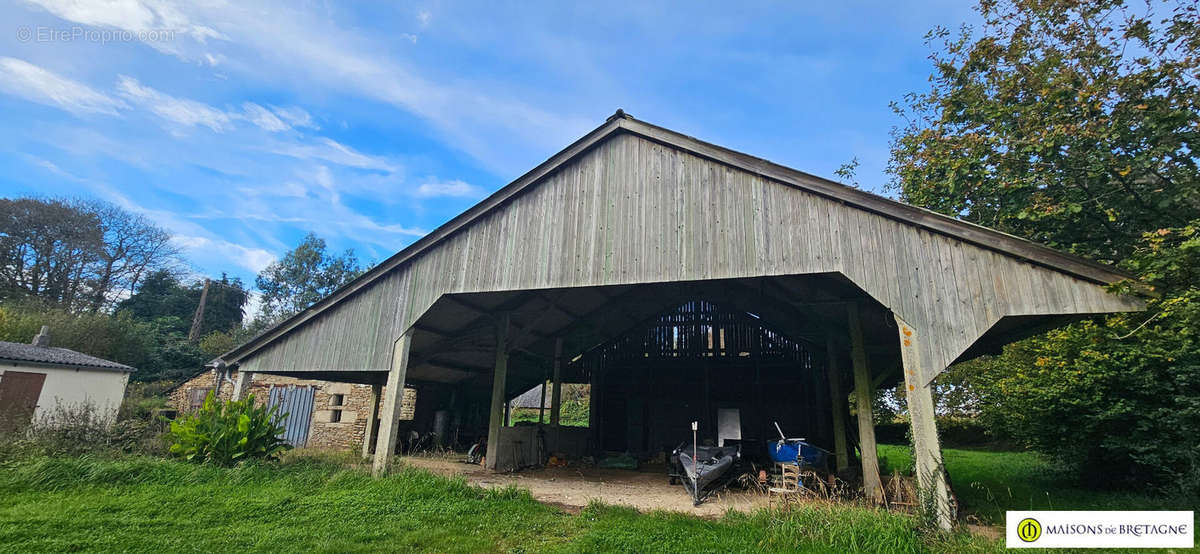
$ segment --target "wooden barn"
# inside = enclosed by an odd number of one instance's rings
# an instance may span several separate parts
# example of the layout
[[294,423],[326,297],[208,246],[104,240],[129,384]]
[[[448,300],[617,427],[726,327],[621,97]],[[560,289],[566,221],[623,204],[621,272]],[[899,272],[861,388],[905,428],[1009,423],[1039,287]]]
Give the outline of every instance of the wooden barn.
[[[1128,277],[1109,267],[726,149],[633,118],[619,111],[606,122],[526,174],[315,305],[224,355],[222,363],[238,367],[240,380],[253,373],[375,385],[379,426],[365,438],[380,472],[396,452],[403,386],[419,389],[416,425],[452,427],[462,436],[487,436],[487,465],[499,469],[535,463],[544,451],[583,453],[602,451],[655,452],[690,438],[690,421],[700,421],[702,435],[714,438],[733,421],[743,441],[777,437],[774,424],[834,451],[840,470],[850,465],[852,444],[859,443],[865,491],[879,490],[870,410],[848,422],[847,397],[870,399],[878,385],[905,383],[920,485],[935,492],[943,525],[949,525],[948,497],[933,411],[931,384],[950,364],[996,350],[1006,343],[1084,315],[1142,309],[1141,300],[1106,293],[1105,285]],[[590,427],[559,427],[554,400],[548,428],[505,426],[504,407],[508,401],[549,378],[555,398],[562,382],[592,383]]]

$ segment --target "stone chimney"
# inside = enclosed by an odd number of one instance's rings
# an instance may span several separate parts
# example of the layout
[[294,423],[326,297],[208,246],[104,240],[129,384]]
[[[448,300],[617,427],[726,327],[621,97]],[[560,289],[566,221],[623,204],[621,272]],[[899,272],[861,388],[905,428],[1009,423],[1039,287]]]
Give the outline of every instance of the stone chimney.
[[48,326],[44,325],[41,328],[39,333],[33,338],[32,345],[39,347],[49,347],[50,339],[49,330]]

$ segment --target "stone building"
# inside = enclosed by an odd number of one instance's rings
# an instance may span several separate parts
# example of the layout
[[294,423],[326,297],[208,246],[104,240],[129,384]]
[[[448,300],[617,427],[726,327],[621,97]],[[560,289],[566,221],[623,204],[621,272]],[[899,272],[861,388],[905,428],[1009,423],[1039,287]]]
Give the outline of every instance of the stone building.
[[[298,393],[311,401],[288,405],[289,421],[284,423],[293,446],[328,449],[361,449],[368,423],[371,418],[373,403],[372,387],[368,385],[311,380],[263,374],[253,374],[246,393],[254,395],[257,404],[279,403],[283,412],[287,395]],[[238,375],[235,370],[222,380],[218,388],[216,372],[206,369],[168,392],[169,404],[181,414],[200,408],[210,391],[218,390],[217,397],[225,401],[231,398]],[[417,390],[412,388],[405,388],[405,409],[401,416],[402,421],[412,422],[417,405]],[[372,425],[379,424],[376,417]]]

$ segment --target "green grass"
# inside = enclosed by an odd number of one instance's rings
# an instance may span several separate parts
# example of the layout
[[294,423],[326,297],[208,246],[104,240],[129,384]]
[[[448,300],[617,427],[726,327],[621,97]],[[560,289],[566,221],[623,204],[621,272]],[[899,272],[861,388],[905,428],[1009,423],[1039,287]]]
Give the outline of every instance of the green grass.
[[575,516],[537,502],[525,491],[516,489],[486,490],[415,469],[403,469],[381,480],[334,462],[295,458],[278,465],[225,469],[143,457],[109,460],[86,458],[40,458],[8,463],[0,468],[0,552],[76,551],[303,551],[572,552],[722,552],[751,550],[833,552],[998,551],[997,544],[961,533],[942,536],[919,534],[911,517],[861,508],[810,503],[785,512],[732,513],[716,521],[669,513],[642,514],[630,509],[594,504]]
[[[1195,510],[1198,503],[1195,499],[1168,498],[1150,491],[1142,492],[1091,490],[1081,488],[1068,482],[1051,463],[1031,452],[1002,452],[948,448],[943,450],[944,463],[953,481],[953,488],[968,514],[973,514],[986,523],[1003,525],[1005,510]],[[879,453],[889,467],[905,472],[912,468],[910,448],[906,445],[879,445]]]

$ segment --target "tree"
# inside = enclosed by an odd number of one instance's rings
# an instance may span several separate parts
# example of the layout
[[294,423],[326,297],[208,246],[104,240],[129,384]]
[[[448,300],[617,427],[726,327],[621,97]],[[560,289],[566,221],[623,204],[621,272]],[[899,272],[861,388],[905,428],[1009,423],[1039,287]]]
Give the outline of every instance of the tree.
[[[172,330],[185,334],[189,331],[192,319],[201,299],[204,280],[198,280],[186,286],[168,271],[160,270],[147,275],[137,293],[117,305],[117,312],[126,311],[143,321],[153,321],[163,318],[173,318],[175,322]],[[240,279],[229,278],[224,272],[219,280],[211,280],[209,292],[207,296],[201,335],[219,331],[228,332],[241,327],[244,317],[244,307],[249,297]]]
[[933,53],[932,90],[906,95],[904,104],[893,106],[909,123],[895,132],[890,169],[894,187],[906,201],[1049,245],[1109,262],[1123,260],[1132,252],[1144,231],[1183,226],[1200,216],[1200,189],[1197,185],[1197,163],[1200,62],[1200,13],[1194,0],[1171,8],[1155,2],[1138,11],[1120,0],[982,1],[978,9],[984,22],[977,37],[969,27],[954,38],[944,29],[936,29],[929,38],[945,40],[943,51]]
[[978,7],[984,22],[978,35],[966,28],[956,38],[939,28],[930,37],[945,40],[943,51],[933,53],[932,88],[895,107],[909,122],[894,133],[891,164],[892,184],[903,200],[1099,260],[1119,263],[1160,296],[1148,300],[1147,313],[1093,318],[1008,347],[1003,354],[955,366],[942,380],[971,389],[981,417],[995,434],[1009,437],[1052,456],[1096,486],[1146,482],[1200,495],[1200,347],[1195,334],[1200,325],[1200,239],[1200,178],[1195,151],[1200,134],[1200,12],[1195,1],[1170,6],[1155,2],[1134,8],[1119,0],[1083,1],[983,0]]
[[347,250],[339,256],[327,255],[325,241],[309,233],[296,248],[286,253],[283,258],[267,266],[256,278],[256,286],[262,293],[262,304],[259,325],[266,326],[280,321],[303,310],[322,298],[332,293],[361,274],[363,270],[352,250]]
[[170,235],[141,216],[98,201],[71,201],[58,199],[19,198],[0,200],[0,298],[7,300],[36,300],[47,305],[73,311],[107,312],[121,297],[131,294],[144,276],[151,271],[171,266],[177,260],[178,250],[170,244]]

